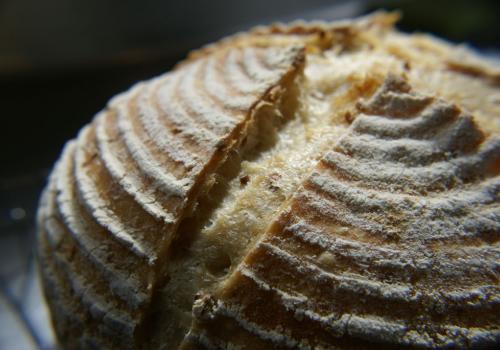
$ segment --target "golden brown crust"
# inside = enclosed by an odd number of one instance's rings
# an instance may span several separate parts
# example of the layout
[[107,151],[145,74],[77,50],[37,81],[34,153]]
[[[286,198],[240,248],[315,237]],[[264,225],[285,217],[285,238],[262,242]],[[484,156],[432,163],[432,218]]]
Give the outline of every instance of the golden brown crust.
[[268,231],[235,271],[214,295],[202,295],[193,308],[194,322],[183,346],[187,349],[236,348],[245,349],[292,348],[310,349],[323,348],[354,349],[415,347],[422,348],[495,346],[500,338],[500,308],[496,269],[498,254],[500,171],[500,137],[486,138],[467,114],[446,102],[412,92],[405,80],[389,78],[371,100],[361,105],[349,132],[323,157],[288,205],[271,225]]
[[106,109],[97,116],[93,123],[83,129],[77,139],[69,142],[53,172],[39,211],[39,244],[46,294],[53,309],[54,323],[60,340],[67,348],[108,347],[127,348],[136,346],[143,332],[142,325],[146,318],[156,285],[162,283],[166,254],[180,221],[190,213],[201,193],[207,190],[206,180],[224,161],[230,151],[242,142],[253,115],[264,105],[274,103],[286,89],[292,77],[300,71],[304,60],[303,49],[297,45],[278,48],[237,48],[220,51],[146,83],[142,83],[112,100]]
[[248,31],[235,34],[222,39],[214,43],[208,44],[199,49],[190,52],[186,60],[180,62],[178,66],[181,66],[199,58],[230,47],[242,47],[255,46],[260,47],[298,45],[306,45],[307,48],[314,51],[326,49],[334,44],[344,43],[346,44],[358,34],[368,29],[375,29],[378,31],[386,31],[390,30],[399,18],[398,12],[387,13],[382,11],[354,20],[349,20],[333,22],[313,21],[314,22],[297,21],[289,23],[275,23],[269,26],[258,26],[253,28]]
[[[205,284],[196,300],[181,308],[192,308],[194,320],[182,348],[301,348],[446,347],[471,348],[499,343],[498,233],[499,229],[500,111],[497,69],[471,54],[426,36],[408,36],[391,29],[398,15],[381,13],[357,20],[333,23],[296,23],[254,28],[193,52],[171,72],[137,86],[117,97],[67,146],[53,172],[39,208],[39,251],[44,287],[58,337],[66,348],[130,348],[176,346],[187,331],[192,318],[170,313],[170,298],[178,284],[168,278],[182,278],[179,266],[192,270],[185,276],[203,279],[203,273],[233,272],[213,279],[221,285]],[[220,202],[208,201],[224,167],[235,160],[248,138],[267,139],[255,125],[262,118],[271,124],[289,114],[297,121],[285,132],[277,131],[275,162],[262,160],[254,153],[254,166],[276,168],[255,170],[255,190],[270,190],[274,195],[255,196],[253,191],[224,193],[235,206],[216,214],[199,205],[225,206],[225,197]],[[218,246],[207,246],[247,227],[254,230],[234,246],[242,250],[230,257]],[[204,269],[183,249],[190,251],[223,258]],[[248,204],[244,215],[236,212],[252,195],[266,202],[261,211]],[[219,220],[209,234],[217,237],[217,227],[236,229],[213,239],[201,227],[213,219]],[[252,188],[254,179],[242,173],[237,186]],[[241,227],[246,215],[261,223]],[[203,285],[193,280],[180,285],[193,289]],[[205,222],[196,222],[198,213],[210,213]],[[308,161],[293,156],[290,151],[300,152]],[[154,312],[167,321],[155,323]],[[264,229],[271,217],[274,223]],[[173,260],[184,261],[173,267]]]

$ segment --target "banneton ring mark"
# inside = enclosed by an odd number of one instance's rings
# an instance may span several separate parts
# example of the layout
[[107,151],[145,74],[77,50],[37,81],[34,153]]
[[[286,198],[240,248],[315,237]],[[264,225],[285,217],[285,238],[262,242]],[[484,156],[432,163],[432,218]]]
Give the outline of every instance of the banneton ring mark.
[[49,179],[38,212],[38,251],[44,290],[60,345],[72,349],[261,349],[278,348],[322,349],[403,348],[464,348],[493,347],[500,344],[500,293],[498,268],[500,221],[500,106],[487,96],[499,95],[500,70],[470,52],[425,35],[407,35],[394,30],[395,14],[378,13],[355,20],[327,23],[294,23],[260,27],[222,40],[192,53],[171,72],[135,86],[114,98],[75,139],[68,142]]

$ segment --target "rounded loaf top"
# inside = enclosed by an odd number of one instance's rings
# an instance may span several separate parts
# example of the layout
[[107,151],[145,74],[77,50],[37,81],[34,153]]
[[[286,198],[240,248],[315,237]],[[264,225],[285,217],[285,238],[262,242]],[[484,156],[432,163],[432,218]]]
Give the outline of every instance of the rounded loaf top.
[[254,28],[193,52],[171,72],[139,84],[114,98],[75,138],[67,143],[42,195],[38,216],[38,252],[45,295],[60,345],[72,349],[255,349],[476,348],[500,345],[500,294],[498,260],[500,253],[500,68],[464,49],[425,35],[407,35],[392,28],[396,15],[378,13],[355,20],[327,23],[296,23]]

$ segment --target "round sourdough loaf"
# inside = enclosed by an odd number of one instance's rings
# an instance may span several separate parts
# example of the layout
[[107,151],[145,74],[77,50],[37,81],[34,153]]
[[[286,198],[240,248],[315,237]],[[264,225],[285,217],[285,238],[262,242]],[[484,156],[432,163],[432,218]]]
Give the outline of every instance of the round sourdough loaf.
[[42,196],[38,218],[38,251],[44,290],[60,345],[69,349],[283,349],[466,348],[496,347],[500,342],[500,200],[500,69],[464,49],[425,35],[407,35],[394,30],[395,14],[378,13],[357,20],[328,23],[297,23],[256,28],[195,51],[169,73],[139,84],[114,98],[75,139],[67,143]]

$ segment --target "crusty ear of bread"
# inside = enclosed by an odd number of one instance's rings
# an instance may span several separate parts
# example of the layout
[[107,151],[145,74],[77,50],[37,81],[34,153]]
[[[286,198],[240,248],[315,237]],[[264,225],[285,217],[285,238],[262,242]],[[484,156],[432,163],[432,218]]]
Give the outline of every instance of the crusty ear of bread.
[[43,284],[58,339],[64,348],[169,349],[369,348],[436,347],[473,348],[500,343],[498,268],[500,135],[499,69],[466,50],[424,35],[405,35],[391,28],[397,15],[378,13],[358,20],[329,23],[296,23],[255,28],[193,52],[171,72],[139,84],[115,98],[65,148],[50,177],[38,210],[38,248]]
[[141,335],[141,326],[147,317],[155,289],[168,278],[164,273],[169,247],[181,221],[192,213],[199,197],[209,190],[209,180],[232,151],[239,147],[261,110],[268,105],[276,106],[303,65],[305,55],[300,45],[274,48],[226,48],[148,82],[138,84],[129,91],[113,99],[91,124],[83,128],[76,140],[68,142],[53,172],[41,202],[39,214],[39,251],[45,290],[59,338],[65,346],[86,348],[91,346],[124,348],[134,346]]

